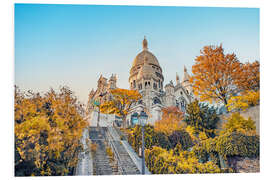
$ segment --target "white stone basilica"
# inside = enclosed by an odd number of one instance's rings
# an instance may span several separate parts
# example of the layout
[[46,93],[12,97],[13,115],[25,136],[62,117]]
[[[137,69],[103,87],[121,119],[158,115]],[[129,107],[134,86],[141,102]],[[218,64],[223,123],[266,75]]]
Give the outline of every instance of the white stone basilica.
[[[178,106],[185,113],[186,104],[189,104],[193,99],[193,93],[191,85],[189,82],[189,75],[187,71],[186,67],[184,67],[184,72],[183,77],[181,83],[177,72],[176,75],[176,84],[174,85],[172,81],[164,86],[165,92],[163,89],[163,83],[164,81],[163,72],[158,60],[148,49],[148,43],[145,37],[142,44],[144,49],[134,58],[132,68],[131,66],[129,79],[130,89],[134,90],[138,90],[141,94],[143,98],[136,104],[132,106],[132,111],[127,118],[129,125],[134,124],[131,120],[131,115],[136,112],[139,113],[142,109],[146,109],[150,114],[149,123],[153,124],[161,118],[161,112],[162,108],[172,106]],[[98,87],[96,91],[92,90],[89,95],[88,108],[88,112],[94,109],[90,102],[91,102],[99,97],[102,103],[103,102],[110,99],[110,94],[105,94],[109,89],[117,88],[116,83],[117,80],[115,75],[113,74],[107,83],[107,79],[101,76],[98,81]],[[102,92],[105,95],[100,98],[99,96]]]

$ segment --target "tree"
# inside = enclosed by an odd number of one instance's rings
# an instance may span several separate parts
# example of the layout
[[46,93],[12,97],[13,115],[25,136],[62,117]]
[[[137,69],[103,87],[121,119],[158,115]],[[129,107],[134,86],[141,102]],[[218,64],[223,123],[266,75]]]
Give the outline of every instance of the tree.
[[28,91],[28,93],[22,93],[16,86],[15,89],[15,138],[15,176],[46,175],[66,175],[71,174],[77,164],[78,158],[78,154],[82,147],[80,141],[84,127],[86,127],[87,123],[82,116],[82,106],[77,102],[77,98],[73,94],[73,92],[66,87],[62,87],[59,93],[57,93],[52,89],[43,96],[38,93],[33,93],[32,91]]
[[235,83],[240,90],[245,91],[258,91],[260,88],[260,63],[257,61],[256,61],[252,63],[248,62],[244,64],[242,64],[241,72],[234,77],[235,79]]
[[173,131],[177,130],[182,128],[181,127],[180,124],[183,119],[183,112],[181,112],[179,108],[174,106],[170,106],[172,107],[163,108],[162,111],[162,119],[155,122],[155,126],[154,126],[156,131],[166,133],[164,134],[169,135],[174,132]]
[[196,57],[195,61],[195,65],[192,66],[192,71],[193,75],[190,80],[192,84],[195,95],[199,97],[201,101],[208,101],[211,103],[212,101],[221,102],[225,105],[227,105],[228,99],[233,95],[239,91],[234,83],[234,79],[241,73],[241,65],[234,53],[230,54],[225,54],[222,45],[219,46],[205,46],[201,51],[201,55]]
[[115,114],[122,117],[123,121],[123,126],[126,127],[127,127],[126,118],[129,113],[130,113],[132,106],[133,105],[140,99],[142,98],[141,94],[136,90],[132,90],[122,89],[119,88],[117,89],[110,90],[110,92],[112,96],[112,100],[104,102],[104,103],[100,105],[100,111],[101,113],[110,114]]
[[208,105],[204,104],[200,104],[198,100],[196,100],[189,104],[188,104],[186,112],[186,116],[184,121],[189,125],[193,127],[194,127],[195,132],[199,135],[200,132],[202,132],[206,133],[207,136],[211,137],[215,136],[215,131],[219,118],[214,107],[210,107],[209,109]]

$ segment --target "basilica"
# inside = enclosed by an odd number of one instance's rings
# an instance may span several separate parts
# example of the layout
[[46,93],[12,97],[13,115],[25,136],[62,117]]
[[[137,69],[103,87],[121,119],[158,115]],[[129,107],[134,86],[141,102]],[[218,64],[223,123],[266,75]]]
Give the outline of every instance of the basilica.
[[[161,119],[162,111],[161,113],[162,108],[172,106],[178,106],[185,113],[186,105],[190,103],[194,98],[192,87],[189,81],[189,75],[185,66],[184,67],[184,72],[181,80],[176,72],[176,80],[175,85],[172,80],[164,86],[164,79],[162,67],[160,65],[158,60],[154,54],[149,51],[148,47],[148,43],[145,37],[142,43],[142,50],[135,58],[132,63],[132,66],[130,70],[129,81],[129,85],[131,90],[138,90],[143,98],[135,104],[133,105],[131,113],[128,115],[127,120],[128,124],[131,125],[135,123],[131,118],[131,115],[136,112],[140,112],[142,109],[146,109],[148,111],[149,115],[148,123],[153,124],[157,121]],[[95,108],[93,104],[93,101],[97,100],[101,103],[111,99],[111,95],[108,93],[110,89],[114,89],[117,88],[117,79],[115,73],[108,79],[101,75],[98,81],[97,89],[90,92],[87,107],[87,112],[91,113],[95,113]]]

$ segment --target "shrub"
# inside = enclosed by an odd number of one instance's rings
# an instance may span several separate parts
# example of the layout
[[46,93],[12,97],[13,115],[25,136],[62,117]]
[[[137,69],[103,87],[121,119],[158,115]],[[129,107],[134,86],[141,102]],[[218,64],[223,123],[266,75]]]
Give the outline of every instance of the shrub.
[[251,118],[245,119],[245,118],[241,116],[239,112],[234,112],[236,113],[232,113],[232,114],[228,119],[227,117],[227,121],[223,126],[223,131],[225,132],[239,132],[239,133],[252,135],[256,134],[256,128],[255,123]]
[[168,137],[167,135],[166,137],[166,134],[162,132],[156,132],[153,138],[153,139],[155,146],[159,146],[163,148],[168,150],[171,149],[172,146],[170,141]]
[[166,151],[165,149],[158,147],[154,146],[150,151],[150,149],[146,149],[145,155],[146,153],[146,164],[149,170],[154,174],[174,174],[195,173],[219,173],[220,169],[214,163],[210,162],[204,163],[200,163],[193,152],[183,151],[179,151],[179,155],[175,155],[172,150],[170,151]]
[[[134,149],[138,154],[139,152],[139,148],[143,145],[141,144],[142,140],[142,135],[141,126],[137,125],[128,133],[128,141],[130,144]],[[148,148],[152,148],[153,144],[154,146],[155,144],[154,138],[153,138],[155,134],[153,126],[149,125],[146,125],[144,128],[144,135],[145,147]]]
[[187,114],[184,121],[188,124],[187,125],[194,127],[197,134],[199,134],[199,132],[205,132],[208,137],[214,137],[215,135],[215,131],[217,124],[218,120],[219,122],[219,117],[218,117],[216,112],[216,108],[212,107],[209,107],[208,105],[200,103],[198,102],[200,101],[196,100],[195,101],[189,104],[188,105],[187,110]]
[[201,143],[195,145],[192,149],[198,159],[199,159],[203,162],[205,162],[210,159],[216,164],[220,166],[219,161],[219,154],[227,161],[227,157],[231,157],[235,156],[246,157],[254,158],[259,157],[260,149],[260,147],[259,136],[255,135],[254,136],[250,136],[243,134],[235,132],[229,132],[224,134],[223,134],[214,138],[210,138],[201,142]]
[[181,146],[183,150],[187,150],[189,148],[193,145],[192,140],[189,134],[190,133],[188,133],[184,130],[179,130],[175,131],[168,137],[171,145],[171,148],[175,148],[177,144],[181,144]]

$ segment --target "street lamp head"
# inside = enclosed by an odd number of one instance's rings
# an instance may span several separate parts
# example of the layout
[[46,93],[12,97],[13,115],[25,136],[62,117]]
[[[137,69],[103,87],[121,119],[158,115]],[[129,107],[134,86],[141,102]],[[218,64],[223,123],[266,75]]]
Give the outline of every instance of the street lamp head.
[[148,118],[148,115],[143,111],[142,110],[139,117],[140,123],[143,127],[146,123]]

